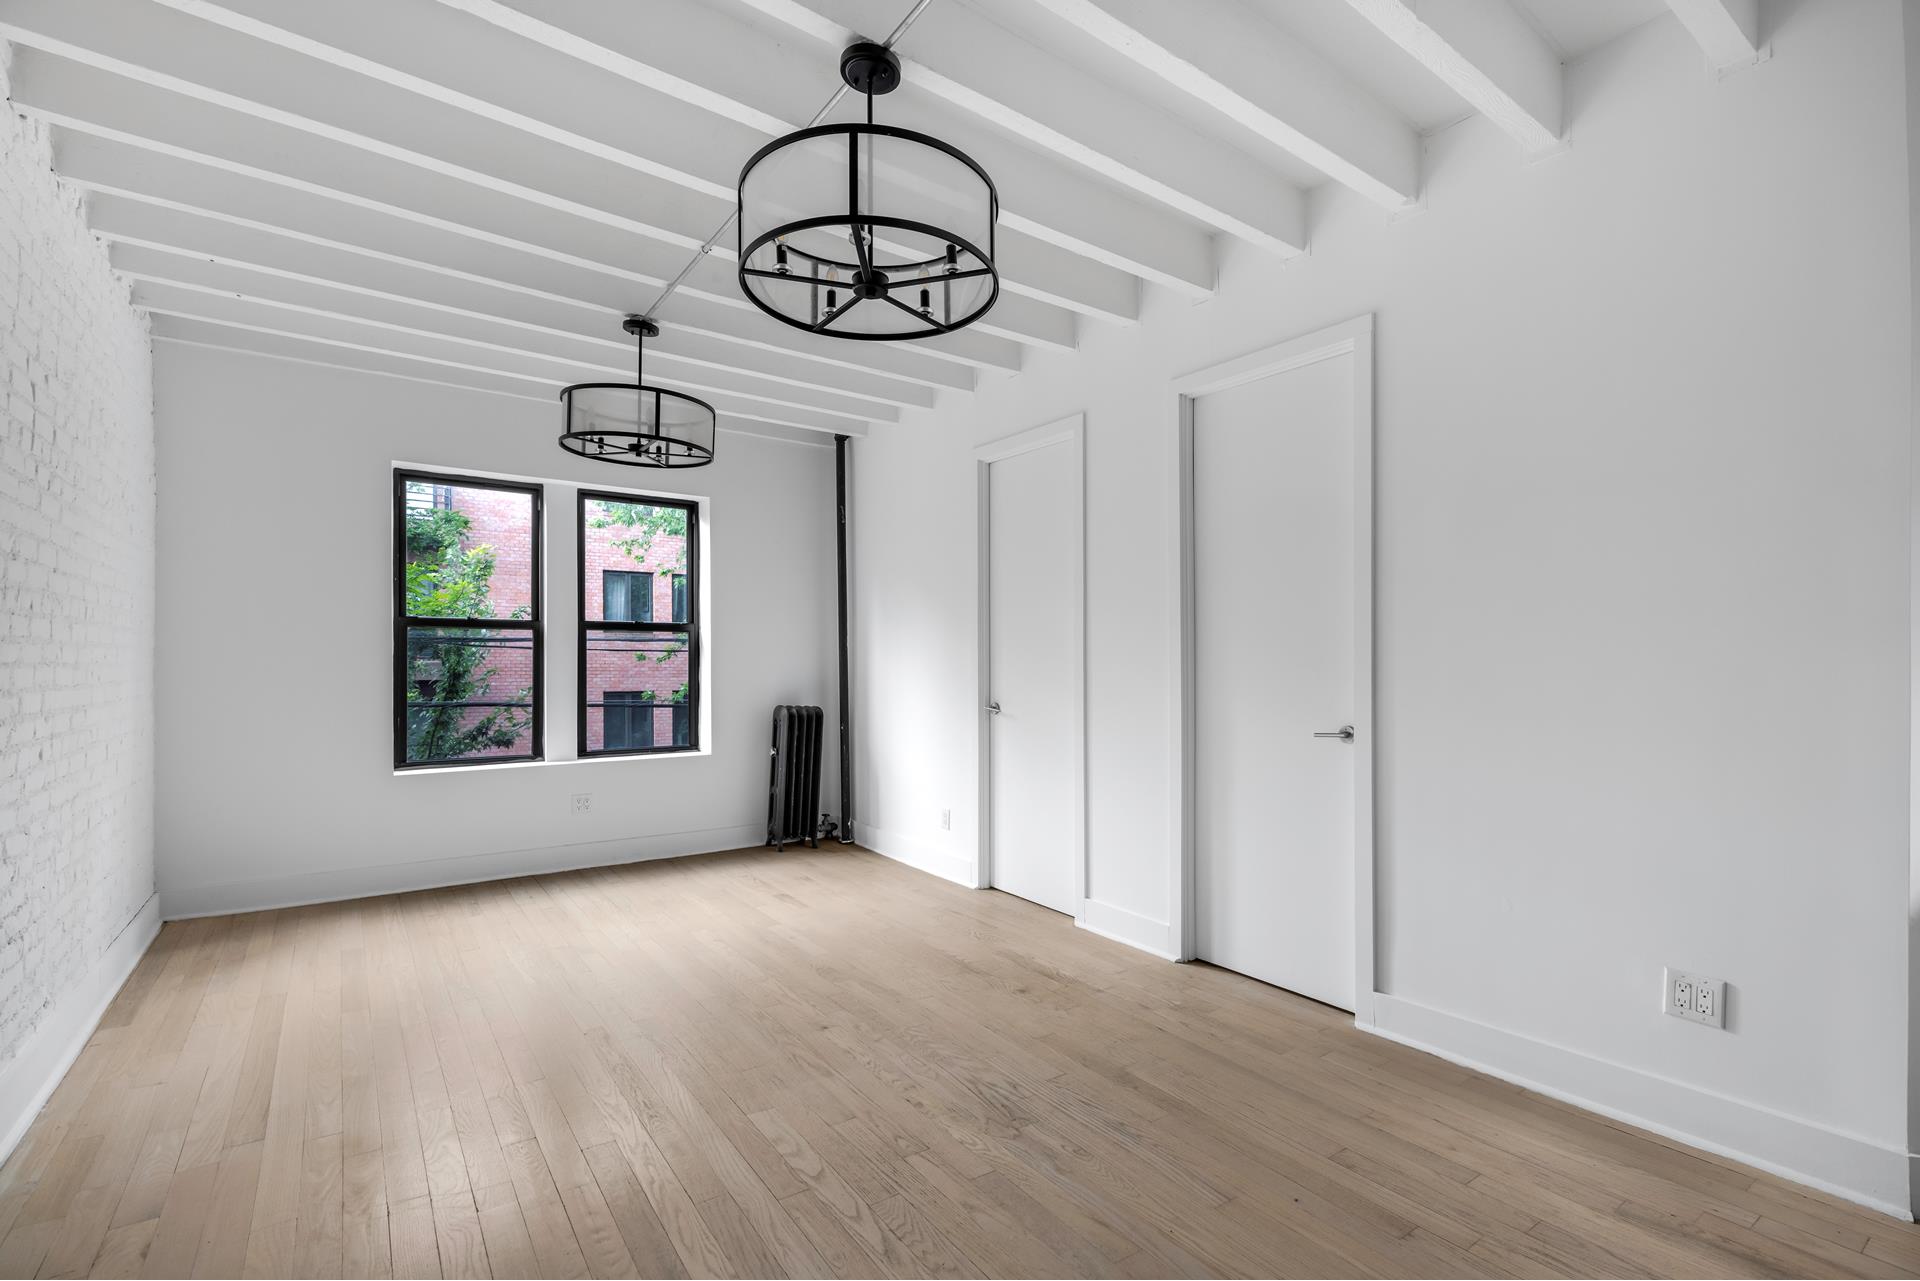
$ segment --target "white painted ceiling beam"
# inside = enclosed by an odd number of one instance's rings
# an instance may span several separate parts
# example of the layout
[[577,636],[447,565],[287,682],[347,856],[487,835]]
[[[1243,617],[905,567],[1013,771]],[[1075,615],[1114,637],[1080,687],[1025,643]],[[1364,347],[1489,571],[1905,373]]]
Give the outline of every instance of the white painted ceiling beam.
[[1346,0],[1350,7],[1457,93],[1470,106],[1516,140],[1529,155],[1542,155],[1561,148],[1564,122],[1563,70],[1560,58],[1507,0]]
[[[632,352],[632,340],[619,331],[617,317],[596,312],[585,322],[577,309],[562,315],[546,314],[538,321],[501,313],[501,295],[448,287],[458,282],[361,260],[290,256],[274,250],[289,243],[265,237],[249,245],[242,228],[219,253],[177,246],[112,231],[95,223],[95,231],[108,241],[113,265],[131,278],[174,279],[256,295],[336,299],[329,305],[347,312],[412,320],[449,335],[499,339],[509,330],[524,336],[518,345],[557,343],[566,350]],[[857,375],[770,352],[753,353],[759,359],[742,359],[749,350],[673,326],[648,344],[649,361],[659,358],[664,369],[709,370],[753,380],[753,387],[789,387],[803,398],[838,407],[872,406],[874,411],[933,406],[936,393],[919,385]],[[296,267],[252,261],[243,254],[296,262]],[[292,292],[275,290],[272,280],[285,281]],[[711,376],[689,371],[688,377]]]
[[328,149],[354,154],[354,161],[396,173],[412,168],[500,197],[662,242],[684,252],[693,252],[725,211],[722,193],[695,191],[684,181],[663,181],[643,214],[604,207],[605,183],[596,184],[587,158],[560,148],[530,146],[514,153],[514,177],[490,171],[501,157],[497,143],[451,110],[375,84],[348,87],[339,76],[316,75],[297,56],[181,17],[141,0],[90,0],[83,6],[56,0],[11,0],[0,12],[0,38],[54,56],[35,64],[42,81],[55,75],[61,60],[95,74],[73,76],[74,83],[106,86],[100,73],[254,121],[312,136],[316,153]]
[[[157,353],[185,349],[206,349],[302,365],[354,372],[526,401],[529,414],[558,416],[557,383],[502,376],[479,370],[457,369],[359,345],[349,347],[257,329],[153,312],[150,326]],[[735,413],[718,415],[718,429],[723,435],[757,437],[821,447],[831,444],[831,434],[819,429],[790,427]],[[840,433],[858,438],[867,435],[867,428],[854,423]]]
[[1717,71],[1751,64],[1758,60],[1760,47],[1758,0],[1668,0],[1669,7],[1704,51],[1710,68]]
[[[197,306],[223,306],[236,298],[256,307],[400,335],[430,351],[498,361],[502,368],[536,368],[557,360],[595,369],[600,377],[630,381],[634,370],[632,341],[524,331],[488,318],[438,312],[413,302],[353,293],[331,286],[273,276],[247,268],[186,258],[119,244],[109,251],[114,268],[141,287],[144,297],[177,300],[189,294],[203,296]],[[721,393],[787,410],[818,412],[859,421],[897,420],[900,406],[776,382],[728,368],[718,368],[650,343],[647,352],[647,379],[696,394]]]
[[[404,190],[429,174],[431,186],[461,190],[463,201],[521,222],[540,215],[559,218],[568,239],[608,231],[660,242],[684,261],[727,216],[732,189],[710,182],[705,190],[652,175],[643,203],[611,208],[606,194],[630,189],[632,176],[582,151],[543,143],[503,149],[497,130],[480,117],[139,0],[92,0],[84,7],[53,0],[11,0],[0,12],[0,36],[39,54],[16,80],[28,86],[15,97],[41,105],[64,90],[65,107],[49,107],[84,119],[92,102],[104,113],[142,97],[168,126],[194,128],[222,156],[250,131],[276,130],[275,155],[298,157],[300,173],[356,174]],[[1004,228],[1003,288],[1045,302],[1124,323],[1136,315],[1136,282],[1131,275]],[[652,127],[672,111],[667,104],[628,105]],[[732,243],[722,242],[712,256],[730,257]],[[678,123],[675,130],[698,137],[702,130]],[[287,140],[286,131],[307,135],[302,145]],[[97,9],[114,5],[110,23]]]
[[[423,306],[490,318],[528,330],[627,343],[619,328],[624,310],[555,297],[519,292],[491,282],[437,272],[412,263],[368,256],[354,251],[96,192],[88,204],[89,221],[95,233],[112,244],[134,246],[311,281],[333,283],[342,289],[416,301]],[[933,387],[864,370],[816,361],[784,351],[728,341],[693,326],[669,322],[657,344],[683,344],[689,357],[799,386],[844,393],[904,406],[932,407],[938,395]]]
[[[190,290],[172,284],[134,281],[133,303],[155,314],[244,328],[340,349],[389,353],[443,368],[497,375],[555,391],[572,382],[630,380],[631,368],[543,353],[510,353],[310,309],[271,305],[263,300]],[[712,404],[720,415],[736,414],[818,431],[844,431],[870,421],[859,416],[781,404],[662,375],[658,380],[663,387],[682,390]]]
[[[478,2],[460,6],[483,17],[508,18],[506,25],[463,19],[426,0],[336,0],[325,6],[289,0],[157,0],[165,5],[256,39],[548,141],[632,168],[680,132],[699,140],[668,163],[650,164],[645,172],[730,200],[741,162],[772,137],[800,126],[827,95],[816,87],[796,120],[761,111],[663,69],[623,57],[614,64],[638,79],[613,81],[596,57],[583,77],[578,66],[580,39],[542,19]],[[987,163],[1003,193],[1002,225],[1036,240],[1198,297],[1212,292],[1212,247],[1203,232],[1158,208],[1106,191],[1007,142],[937,124],[898,119],[889,111],[888,122],[935,131]],[[686,28],[685,13],[668,17],[648,8],[644,50],[655,64],[674,65],[674,51],[703,36]],[[785,53],[758,33],[736,24],[738,37],[729,49],[733,69],[766,67]],[[535,115],[504,102],[542,84],[565,88],[540,94]],[[441,15],[441,45],[424,44],[421,7]],[[674,97],[663,102],[632,103],[635,82]],[[682,119],[694,106],[724,119],[694,123]],[[557,102],[563,102],[571,128],[551,122]],[[606,141],[617,130],[637,135],[621,144]],[[446,58],[446,43],[457,46],[459,59]],[[826,73],[834,64],[823,56],[816,71]]]
[[431,385],[508,396],[548,409],[554,405],[554,397],[537,385],[475,371],[461,371],[429,366],[385,353],[363,352],[325,346],[306,339],[292,338],[161,313],[150,313],[150,331],[157,357],[171,347],[198,348],[265,357],[323,368],[381,375]]
[[1391,210],[1416,202],[1420,192],[1420,147],[1412,127],[1377,99],[1360,89],[1312,50],[1229,0],[1033,0],[1051,13],[1264,141]]
[[[372,164],[354,164],[361,156],[324,154],[325,144],[309,140],[298,147],[300,177],[277,170],[286,163],[287,143],[264,126],[233,113],[165,95],[156,103],[143,96],[162,92],[106,75],[101,83],[75,83],[70,75],[57,75],[50,86],[41,71],[50,60],[29,50],[16,50],[13,85],[15,107],[75,133],[90,134],[207,168],[275,185],[300,195],[410,222],[433,232],[469,237],[483,245],[513,250],[657,289],[663,278],[681,266],[678,256],[649,240],[585,222],[555,223],[552,214],[518,202],[489,203],[486,192],[458,186],[442,190],[435,175],[413,172],[395,189],[381,184]],[[1018,370],[1021,360],[1021,345],[990,334],[965,331],[915,343],[915,352],[978,367]],[[729,284],[727,297],[744,311],[752,310]],[[215,115],[212,121],[192,119],[195,109]],[[653,270],[636,270],[633,264],[652,261]],[[213,125],[223,127],[216,137],[204,136]]]
[[[236,244],[260,261],[293,266],[287,255],[306,248],[339,259],[364,259],[370,272],[428,273],[514,299],[522,314],[549,318],[576,311],[600,324],[645,308],[663,282],[639,283],[593,266],[566,263],[464,236],[441,234],[429,226],[352,206],[319,201],[270,183],[161,155],[117,142],[56,127],[53,138],[56,168],[64,179],[89,194],[89,217],[96,230],[211,252]],[[719,298],[684,288],[667,305],[662,321],[721,341],[798,357],[857,376],[869,374],[920,388],[971,390],[971,368],[918,351],[910,344],[849,343],[806,333],[765,318],[731,290]],[[281,240],[294,247],[282,252],[268,247]]]
[[[923,110],[922,103],[937,103],[978,118],[1038,152],[1085,169],[1128,191],[1223,233],[1287,257],[1299,253],[1307,244],[1304,191],[1216,137],[1208,136],[998,27],[969,7],[937,3],[922,13],[900,44],[904,85],[883,110]],[[895,0],[742,0],[767,18],[815,41],[818,56],[829,58],[858,34],[875,39],[898,20]],[[591,0],[555,0],[540,7],[566,11],[569,27],[592,22],[606,40],[630,42],[643,15],[629,7],[600,5]],[[480,0],[489,5],[531,9],[534,0]]]

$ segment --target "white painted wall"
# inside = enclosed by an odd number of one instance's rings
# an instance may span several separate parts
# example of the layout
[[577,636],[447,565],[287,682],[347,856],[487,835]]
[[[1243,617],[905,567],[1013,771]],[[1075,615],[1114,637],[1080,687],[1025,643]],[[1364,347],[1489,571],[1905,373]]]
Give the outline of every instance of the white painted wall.
[[[147,329],[87,228],[78,199],[55,183],[45,128],[0,109],[0,1159],[7,1152],[154,930],[153,794],[154,448]],[[0,97],[6,90],[6,47],[0,44]]]
[[[1908,1035],[1907,1143],[1909,1176],[1909,1211],[1920,1222],[1920,1148],[1920,1058],[1920,1054],[1920,969],[1920,842],[1913,839],[1920,830],[1920,750],[1920,685],[1909,682],[1909,812],[1908,963],[1906,1019]],[[1920,21],[1904,21],[1910,297],[1910,420],[1913,439],[1920,439]],[[1909,590],[1909,671],[1920,672],[1920,507],[1915,502],[1910,513]],[[1913,493],[1920,494],[1920,451],[1910,455]]]
[[[167,916],[226,911],[758,844],[764,838],[769,717],[775,703],[821,704],[829,722],[823,799],[838,809],[834,650],[833,471],[831,448],[723,433],[715,465],[666,475],[591,463],[557,449],[558,405],[169,343],[156,345],[155,397],[159,442],[159,881]],[[646,488],[706,498],[709,750],[699,754],[394,774],[391,741],[391,469],[395,461],[618,488]],[[573,755],[575,573],[572,490],[547,490],[547,755]],[[592,793],[591,814],[572,814],[571,795]]]
[[[1135,328],[1088,327],[1080,353],[1037,356],[1020,376],[880,430],[857,448],[859,806],[866,836],[885,852],[963,878],[976,849],[972,451],[978,442],[1084,410],[1088,428],[1090,907],[1147,947],[1165,941],[1172,858],[1169,702],[1173,548],[1172,377],[1369,311],[1378,315],[1378,954],[1381,1029],[1887,1206],[1905,1205],[1909,382],[1908,204],[1901,13],[1893,0],[1808,0],[1768,6],[1772,61],[1716,81],[1678,23],[1664,16],[1568,68],[1569,153],[1531,166],[1485,121],[1469,121],[1428,141],[1426,209],[1396,222],[1335,191],[1316,209],[1314,253],[1290,266],[1229,246],[1218,295],[1199,306],[1153,291]],[[1667,963],[1729,980],[1730,1027],[1724,1033],[1660,1016],[1660,973]]]

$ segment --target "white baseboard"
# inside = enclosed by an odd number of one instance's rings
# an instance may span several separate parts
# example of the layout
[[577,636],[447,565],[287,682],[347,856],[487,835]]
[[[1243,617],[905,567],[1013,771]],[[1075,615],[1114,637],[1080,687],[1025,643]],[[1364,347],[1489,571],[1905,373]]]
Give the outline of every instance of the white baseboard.
[[1560,1100],[1758,1168],[1907,1221],[1913,1219],[1908,1204],[1908,1154],[1903,1150],[1756,1104],[1728,1098],[1699,1087],[1477,1022],[1381,992],[1374,994],[1375,1023],[1362,1029]]
[[974,861],[943,847],[943,843],[918,836],[888,830],[855,822],[855,836],[858,844],[888,858],[970,888],[975,888],[976,876]]
[[151,894],[86,975],[57,1000],[0,1073],[0,1163],[8,1158],[90,1037],[103,1014],[157,934],[160,926],[159,897]]
[[440,888],[510,878],[761,846],[765,836],[765,825],[748,825],[406,862],[377,864],[286,876],[185,887],[162,885],[162,907],[168,920],[291,907]]
[[1107,938],[1136,948],[1167,960],[1178,960],[1177,955],[1171,944],[1171,930],[1169,924],[1093,898],[1084,901],[1082,914],[1078,921],[1080,927]]

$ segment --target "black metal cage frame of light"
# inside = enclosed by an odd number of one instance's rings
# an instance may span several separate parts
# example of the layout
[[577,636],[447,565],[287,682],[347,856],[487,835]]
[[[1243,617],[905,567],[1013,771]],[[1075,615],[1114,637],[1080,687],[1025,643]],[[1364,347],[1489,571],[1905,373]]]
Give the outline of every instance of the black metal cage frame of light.
[[[790,326],[838,338],[872,341],[913,340],[953,332],[982,318],[1000,297],[1000,279],[996,263],[997,189],[983,167],[953,145],[925,133],[873,123],[873,97],[896,88],[900,78],[898,58],[882,45],[859,41],[843,51],[840,73],[849,86],[867,97],[867,122],[815,125],[778,138],[755,153],[741,170],[736,208],[738,278],[743,293],[757,308]],[[979,179],[985,194],[985,243],[926,222],[859,210],[861,143],[868,138],[926,147],[958,162]],[[844,136],[847,150],[847,209],[795,220],[761,231],[748,241],[748,181],[757,165],[793,147],[834,135]],[[945,244],[945,254],[920,261],[876,265],[874,250],[875,229],[895,229]],[[905,331],[859,332],[831,327],[834,321],[864,302],[887,303],[923,323]],[[934,315],[932,287],[988,276],[991,287],[977,305],[959,317]],[[781,310],[752,286],[755,278],[811,285],[807,315],[794,315]],[[829,258],[788,243],[794,235],[827,227],[842,228],[855,254],[851,259]],[[753,267],[754,255],[771,243],[777,248],[775,268]],[[916,306],[895,297],[894,291],[917,291]],[[962,259],[979,264],[962,269]]]
[[[688,468],[708,465],[714,460],[717,416],[711,404],[684,393],[647,385],[644,380],[644,342],[660,333],[657,324],[638,315],[626,317],[622,327],[637,338],[636,377],[634,384],[603,382],[573,384],[562,389],[563,430],[557,441],[563,449],[582,457],[620,465],[661,468]],[[630,391],[636,398],[633,426],[607,427],[574,420],[592,412],[576,403],[576,393],[596,391]],[[694,407],[700,412],[696,422],[678,434],[670,434],[661,417],[664,402]],[[653,398],[651,419],[643,411],[647,397]],[[653,430],[644,430],[650,420]]]

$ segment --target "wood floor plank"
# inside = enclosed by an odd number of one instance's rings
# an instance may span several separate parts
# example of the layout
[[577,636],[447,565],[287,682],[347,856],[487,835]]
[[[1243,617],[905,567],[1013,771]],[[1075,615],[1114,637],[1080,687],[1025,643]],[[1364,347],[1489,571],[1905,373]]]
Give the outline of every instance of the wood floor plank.
[[623,1237],[596,1182],[561,1190],[561,1195],[574,1233],[591,1274],[596,1277],[620,1277],[634,1274],[635,1263],[625,1245]]
[[443,1275],[433,1208],[430,1196],[419,1196],[390,1207],[388,1218],[393,1272],[396,1277],[439,1278]]
[[1189,1275],[1894,1276],[1920,1274],[1920,1228],[1359,1032],[1338,1012],[1207,965],[1172,966],[1077,930],[1030,903],[961,889],[854,849],[738,852],[166,925],[0,1172],[0,1276],[1185,1276]]
[[465,1190],[443,1197],[432,1198],[433,1219],[438,1253],[444,1275],[450,1278],[488,1278],[493,1276],[477,1211],[471,1194]]
[[[348,1215],[343,1220],[341,1277],[346,1278],[382,1278],[391,1276],[389,1221],[384,1205],[376,1211]],[[532,1275],[531,1271],[512,1275]]]
[[217,1167],[194,1167],[214,1171],[212,1204],[202,1226],[199,1246],[193,1260],[193,1277],[219,1278],[235,1276],[245,1267],[264,1141],[257,1141],[230,1149]]
[[95,1278],[132,1278],[141,1276],[148,1249],[158,1225],[157,1217],[133,1222],[109,1232],[97,1254],[88,1275]]
[[192,1275],[195,1260],[201,1249],[203,1230],[213,1206],[219,1167],[201,1166],[181,1174],[174,1180],[161,1213],[144,1263],[143,1274],[152,1277],[184,1277]]
[[496,1185],[478,1190],[475,1195],[478,1220],[489,1264],[495,1276],[506,1278],[530,1277],[537,1274],[538,1265],[517,1199],[510,1185]]
[[341,1134],[337,1130],[321,1137],[307,1137],[296,1230],[296,1270],[299,1277],[333,1277],[340,1273],[342,1257],[344,1171]]
[[650,1277],[686,1277],[688,1273],[669,1235],[643,1193],[630,1168],[614,1143],[596,1146],[585,1153],[603,1197],[639,1274]]

